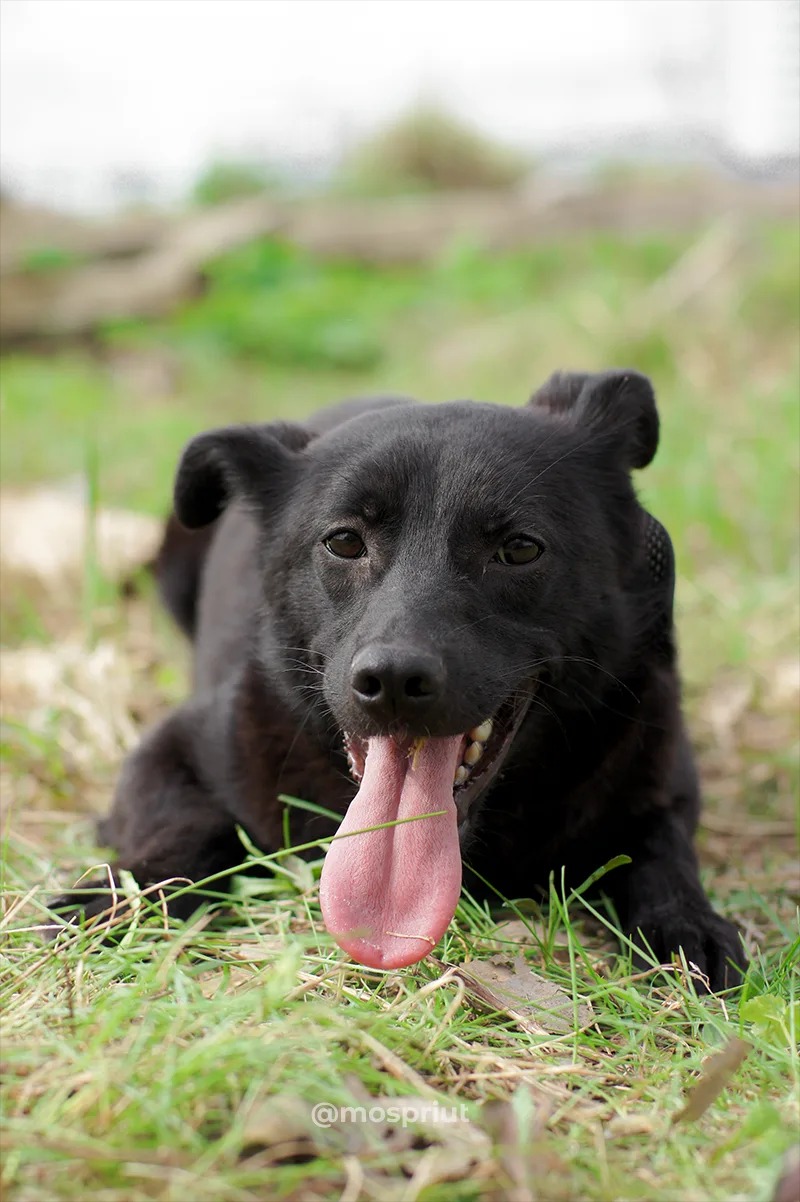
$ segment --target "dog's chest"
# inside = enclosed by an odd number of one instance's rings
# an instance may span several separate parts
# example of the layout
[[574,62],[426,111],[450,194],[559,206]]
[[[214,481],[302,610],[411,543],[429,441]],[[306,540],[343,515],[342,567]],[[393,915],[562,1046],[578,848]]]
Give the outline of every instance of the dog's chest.
[[237,816],[263,850],[274,850],[284,845],[286,832],[284,812],[288,809],[291,842],[297,844],[328,836],[335,832],[339,820],[312,813],[281,798],[309,802],[342,817],[358,788],[348,773],[344,753],[335,754],[303,726],[277,697],[267,692],[257,673],[246,672],[237,697],[233,732],[236,778],[233,782],[237,801]]

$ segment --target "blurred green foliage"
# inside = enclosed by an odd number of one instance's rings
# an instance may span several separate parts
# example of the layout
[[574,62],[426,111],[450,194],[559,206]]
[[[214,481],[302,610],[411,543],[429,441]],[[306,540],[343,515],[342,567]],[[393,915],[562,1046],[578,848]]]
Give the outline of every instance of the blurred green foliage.
[[70,269],[80,265],[85,261],[85,256],[73,251],[55,246],[43,246],[29,251],[23,258],[20,267],[22,271],[32,274],[43,274]]
[[467,189],[487,190],[508,189],[521,181],[530,170],[530,165],[524,159],[439,106],[432,104],[421,104],[397,119],[358,146],[342,165],[334,181],[334,190],[368,196],[383,196]]
[[[609,361],[632,362],[657,375],[673,371],[672,320],[645,330],[632,330],[624,308],[635,308],[635,298],[669,271],[685,247],[685,236],[654,235],[627,240],[607,233],[592,233],[507,254],[492,254],[469,243],[454,243],[440,259],[428,267],[393,267],[316,261],[307,253],[273,238],[259,240],[207,265],[203,293],[163,323],[110,322],[104,334],[115,343],[141,345],[158,337],[188,353],[309,369],[368,372],[386,358],[398,323],[407,325],[419,317],[445,326],[474,315],[546,307],[569,322],[573,305],[584,303],[621,319]],[[737,285],[736,306],[740,317],[765,334],[800,321],[800,299],[797,286],[798,230],[783,224],[758,231],[751,248],[754,261]]]
[[[84,471],[87,438],[98,442],[100,500],[162,513],[169,502],[172,474],[181,447],[197,430],[237,420],[298,419],[341,396],[398,391],[431,400],[467,397],[519,404],[554,370],[630,366],[653,376],[659,398],[663,434],[656,462],[639,480],[644,499],[666,522],[676,544],[684,601],[695,613],[682,638],[692,668],[740,663],[755,656],[754,643],[786,646],[795,626],[798,546],[798,404],[800,373],[798,272],[800,233],[794,223],[766,223],[748,228],[739,251],[719,276],[675,300],[664,286],[685,264],[703,233],[620,237],[594,232],[500,256],[460,243],[428,266],[387,268],[320,262],[275,240],[260,241],[208,265],[205,291],[166,321],[109,326],[94,353],[7,357],[3,364],[1,464],[6,483],[63,477]],[[168,379],[143,385],[125,365],[169,362]]]
[[286,183],[279,171],[266,164],[248,160],[222,160],[211,164],[199,175],[191,193],[191,201],[202,206],[211,206],[251,196],[283,191]]
[[268,238],[233,253],[208,266],[206,294],[181,312],[169,324],[169,332],[185,346],[194,346],[221,354],[307,367],[367,369],[381,357],[381,316],[393,307],[395,295],[391,284],[378,274],[342,265],[320,265],[301,252]]

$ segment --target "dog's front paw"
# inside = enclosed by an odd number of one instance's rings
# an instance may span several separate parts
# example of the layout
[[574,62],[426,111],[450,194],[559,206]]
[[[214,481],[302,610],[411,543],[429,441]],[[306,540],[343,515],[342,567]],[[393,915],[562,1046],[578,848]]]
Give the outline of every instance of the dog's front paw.
[[131,916],[130,905],[124,893],[116,888],[117,882],[113,881],[114,888],[110,887],[109,879],[94,880],[50,899],[47,905],[53,916],[53,921],[45,929],[46,937],[53,939],[68,926],[96,930],[102,928],[108,938],[116,924]]
[[693,908],[675,903],[657,908],[645,906],[631,916],[628,923],[629,937],[643,952],[634,958],[638,966],[643,968],[652,966],[648,951],[662,964],[670,964],[674,954],[682,951],[689,968],[699,970],[693,979],[698,992],[705,992],[705,979],[711,991],[716,992],[740,984],[748,963],[739,932],[735,925],[720,916],[707,904]]

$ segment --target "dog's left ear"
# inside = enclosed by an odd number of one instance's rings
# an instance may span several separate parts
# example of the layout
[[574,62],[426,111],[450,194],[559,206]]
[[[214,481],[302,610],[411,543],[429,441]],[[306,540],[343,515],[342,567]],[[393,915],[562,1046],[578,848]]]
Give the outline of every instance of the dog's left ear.
[[597,374],[556,373],[530,398],[529,405],[569,418],[574,424],[596,430],[598,434],[607,434],[625,454],[626,465],[631,468],[643,468],[651,462],[657,449],[659,438],[659,420],[653,387],[647,377],[635,371],[615,370]]
[[177,472],[174,488],[174,509],[179,522],[188,529],[202,528],[217,519],[231,501],[238,499],[264,512],[274,500],[287,490],[298,455],[313,435],[304,427],[290,423],[276,422],[259,426],[233,426],[204,433],[193,439],[184,450]]

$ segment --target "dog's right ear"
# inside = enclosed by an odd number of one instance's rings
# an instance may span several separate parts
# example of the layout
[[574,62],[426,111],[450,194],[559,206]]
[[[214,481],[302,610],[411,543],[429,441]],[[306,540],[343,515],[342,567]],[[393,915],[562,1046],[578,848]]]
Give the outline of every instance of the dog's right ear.
[[653,388],[649,378],[633,370],[610,370],[599,373],[556,373],[530,399],[528,406],[545,410],[578,426],[591,430],[610,447],[615,449],[628,469],[645,467],[653,460],[659,441],[659,420]]
[[240,425],[210,431],[194,438],[184,450],[177,472],[174,489],[174,508],[177,518],[184,527],[194,529],[208,525],[218,517],[233,499],[241,499],[253,508],[264,508],[285,490],[299,453],[313,436],[306,428],[290,423],[276,422],[263,425]]
[[565,372],[556,372],[531,396],[527,403],[529,407],[543,409],[555,414],[564,414],[574,409],[578,398],[586,385],[592,378],[591,373]]

